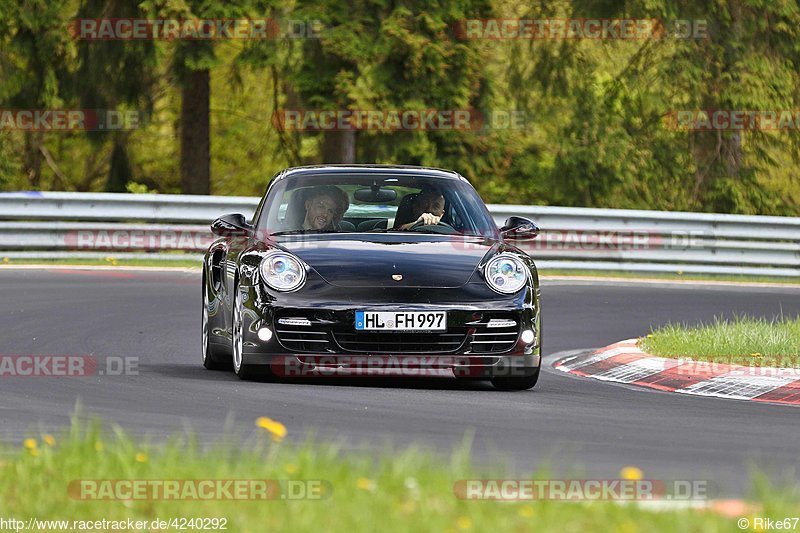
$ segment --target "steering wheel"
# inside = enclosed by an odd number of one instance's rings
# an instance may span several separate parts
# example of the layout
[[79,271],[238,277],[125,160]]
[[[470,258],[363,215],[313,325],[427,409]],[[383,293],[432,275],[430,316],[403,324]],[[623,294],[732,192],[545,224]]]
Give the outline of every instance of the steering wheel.
[[419,228],[424,227],[434,233],[447,234],[453,234],[457,231],[450,225],[446,223],[441,221],[434,225],[425,225],[423,221],[419,221],[409,228],[409,231],[415,231]]

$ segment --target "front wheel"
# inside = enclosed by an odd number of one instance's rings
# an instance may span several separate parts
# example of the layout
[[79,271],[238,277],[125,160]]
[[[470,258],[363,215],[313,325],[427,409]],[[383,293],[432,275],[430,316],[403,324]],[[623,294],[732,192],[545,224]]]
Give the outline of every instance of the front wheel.
[[251,380],[264,377],[266,373],[260,370],[258,366],[244,364],[243,359],[243,327],[241,294],[238,287],[234,287],[234,299],[232,315],[232,359],[234,372],[241,380]]
[[527,390],[533,388],[536,384],[538,380],[540,371],[540,367],[536,367],[531,374],[522,376],[498,376],[491,378],[491,382],[496,389],[506,391],[512,391]]

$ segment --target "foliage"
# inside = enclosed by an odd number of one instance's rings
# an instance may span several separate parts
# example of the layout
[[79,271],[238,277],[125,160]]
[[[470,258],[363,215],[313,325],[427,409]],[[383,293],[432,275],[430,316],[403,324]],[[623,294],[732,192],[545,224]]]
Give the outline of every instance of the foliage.
[[[134,3],[109,0],[0,2],[0,109],[96,107],[139,110],[145,118],[135,132],[3,132],[0,136],[0,189],[125,190],[127,180],[161,192],[180,192],[181,89],[189,71],[208,70],[211,75],[211,193],[260,195],[272,175],[285,166],[329,162],[341,156],[358,163],[416,164],[452,168],[465,174],[488,202],[544,204],[787,215],[800,215],[799,131],[687,131],[673,128],[665,118],[676,109],[791,110],[800,108],[800,9],[795,2],[764,2],[760,0],[636,0],[624,3],[571,0],[525,3],[514,0],[389,1],[297,0],[288,3],[254,0],[221,3],[199,0],[146,0]],[[322,23],[322,33],[314,38],[212,41],[81,42],[69,39],[66,22],[80,16],[175,18],[270,18],[281,22]],[[538,40],[462,40],[451,29],[461,19],[488,18],[620,18],[706,21],[708,38],[623,40],[560,39]],[[460,131],[359,131],[353,135],[281,130],[272,123],[273,112],[283,109],[375,110],[475,109],[489,118],[498,113],[524,112],[525,121],[520,128],[487,127]]]

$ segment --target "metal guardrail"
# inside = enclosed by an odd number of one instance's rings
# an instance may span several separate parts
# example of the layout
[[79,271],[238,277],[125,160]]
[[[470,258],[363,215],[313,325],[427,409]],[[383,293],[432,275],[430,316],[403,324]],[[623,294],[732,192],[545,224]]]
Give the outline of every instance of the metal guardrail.
[[[735,274],[800,277],[800,218],[540,206],[490,205],[489,209],[498,224],[513,215],[534,218],[543,230],[536,240],[518,244],[534,258],[541,269],[608,270],[638,272],[669,272]],[[105,193],[24,192],[20,193],[0,193],[0,257],[18,258],[113,257],[124,258],[197,259],[213,238],[208,228],[209,222],[221,214],[237,212],[250,216],[258,205],[259,198]]]

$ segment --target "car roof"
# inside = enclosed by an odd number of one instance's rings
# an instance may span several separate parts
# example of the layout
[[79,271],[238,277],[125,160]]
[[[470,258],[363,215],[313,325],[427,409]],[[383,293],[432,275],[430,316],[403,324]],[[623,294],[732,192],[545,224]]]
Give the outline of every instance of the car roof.
[[346,164],[332,164],[330,165],[316,165],[293,167],[283,171],[274,179],[278,180],[291,176],[307,174],[365,174],[374,173],[404,175],[412,175],[416,177],[426,177],[452,179],[469,181],[455,171],[430,167],[403,165],[368,165]]

